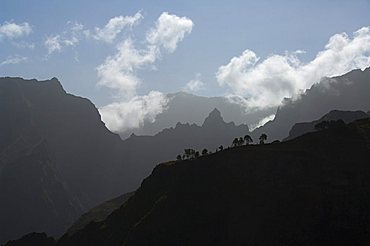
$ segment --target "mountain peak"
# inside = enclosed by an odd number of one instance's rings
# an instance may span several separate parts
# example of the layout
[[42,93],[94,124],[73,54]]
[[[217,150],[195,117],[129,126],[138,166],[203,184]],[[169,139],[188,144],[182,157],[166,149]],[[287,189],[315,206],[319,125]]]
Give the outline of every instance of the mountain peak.
[[206,126],[213,125],[221,123],[225,123],[224,119],[222,118],[221,113],[217,108],[214,108],[209,114],[207,118],[205,119],[203,125],[201,126]]

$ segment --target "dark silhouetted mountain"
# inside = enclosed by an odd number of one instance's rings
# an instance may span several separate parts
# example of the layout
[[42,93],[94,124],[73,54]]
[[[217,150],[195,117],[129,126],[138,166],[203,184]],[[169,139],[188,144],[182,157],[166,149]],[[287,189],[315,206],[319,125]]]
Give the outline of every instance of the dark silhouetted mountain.
[[240,104],[231,101],[224,97],[204,97],[191,94],[184,92],[180,92],[176,93],[168,94],[169,102],[166,110],[162,113],[156,116],[156,121],[154,122],[145,121],[143,126],[138,129],[130,129],[120,134],[123,139],[129,137],[132,132],[138,135],[154,135],[167,128],[175,127],[178,122],[185,124],[187,123],[192,124],[201,125],[203,121],[212,110],[216,108],[222,113],[223,117],[226,122],[233,122],[237,125],[243,124],[254,125],[258,123],[260,119],[261,119],[276,112],[276,108],[267,109],[264,111],[258,112],[256,111],[246,112],[245,107]]
[[[64,185],[61,176],[50,157],[46,142],[43,141],[32,146],[27,146],[21,139],[1,154],[0,191],[0,231],[1,239],[5,240],[28,233],[32,231],[47,231],[49,234],[56,235],[60,234],[67,225],[72,223],[81,212],[81,208],[76,203]],[[12,150],[19,151],[13,160],[10,154]],[[24,148],[17,148],[22,145],[28,147]]]
[[347,124],[354,121],[360,119],[367,118],[370,116],[369,115],[362,111],[345,111],[333,110],[319,119],[311,122],[296,123],[292,128],[289,133],[289,136],[284,140],[287,140],[292,139],[307,133],[316,131],[315,126],[316,125],[321,122],[326,121],[333,121],[342,120]]
[[263,126],[253,131],[252,136],[256,138],[262,133],[266,133],[271,141],[278,139],[280,140],[288,136],[290,130],[296,122],[309,122],[317,119],[333,109],[346,111],[361,110],[367,112],[370,108],[370,102],[369,98],[370,92],[370,67],[363,71],[359,70],[354,70],[342,76],[331,78],[323,78],[319,83],[314,85],[304,93],[297,100],[286,99],[283,106],[278,109],[274,120],[267,123]]
[[56,244],[55,240],[51,237],[46,237],[48,236],[44,233],[30,233],[17,240],[7,242],[5,245],[6,246],[55,246]]
[[192,160],[170,162],[158,165],[131,198],[122,206],[101,222],[91,223],[71,237],[65,235],[57,244],[62,246],[85,245],[107,245],[116,246],[147,245],[189,245],[368,245],[370,241],[370,196],[370,119],[363,119],[346,126],[310,133],[292,140],[280,143],[237,147]]
[[18,237],[25,233],[42,230],[54,236],[63,232],[81,213],[106,200],[138,187],[130,177],[128,165],[124,165],[124,153],[122,149],[122,140],[116,135],[107,130],[96,108],[89,100],[71,95],[66,93],[57,79],[39,82],[35,80],[24,80],[20,78],[0,78],[0,194],[1,198],[0,207],[0,242]]
[[86,213],[84,214],[76,221],[73,224],[67,231],[68,236],[72,236],[75,232],[83,228],[88,224],[91,222],[99,222],[105,220],[113,211],[117,209],[125,203],[130,197],[134,195],[134,192],[130,192],[115,198],[107,201],[93,208]]

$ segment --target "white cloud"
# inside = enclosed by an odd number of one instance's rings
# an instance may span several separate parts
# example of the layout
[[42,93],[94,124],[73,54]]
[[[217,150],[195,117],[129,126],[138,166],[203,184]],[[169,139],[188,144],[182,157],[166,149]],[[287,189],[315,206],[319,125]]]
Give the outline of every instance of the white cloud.
[[122,132],[129,129],[133,129],[138,128],[143,125],[144,121],[154,122],[156,116],[164,111],[168,102],[168,98],[160,92],[156,91],[151,91],[148,95],[142,96],[136,96],[131,99],[127,101],[121,102],[115,102],[111,104],[105,106],[99,109],[103,121],[110,130],[114,132]]
[[322,77],[329,77],[341,75],[355,69],[364,69],[370,65],[370,30],[368,26],[355,31],[352,38],[345,33],[337,34],[331,37],[324,50],[318,53],[316,57],[311,61],[307,63],[301,62],[298,56],[303,52],[299,51],[282,55],[273,55],[262,61],[252,50],[246,50],[238,57],[232,58],[228,64],[220,67],[216,75],[219,84],[229,86],[233,93],[247,98],[249,109],[257,108],[261,109],[265,108],[278,106],[284,97],[293,97],[303,90],[308,88],[315,83],[319,82]]
[[49,55],[50,54],[56,52],[60,52],[62,48],[61,40],[59,35],[54,35],[56,36],[51,36],[46,39],[44,43],[48,50]]
[[130,98],[136,95],[136,90],[140,83],[140,79],[136,75],[137,70],[142,69],[147,66],[155,62],[157,58],[156,52],[154,48],[150,47],[145,50],[139,50],[135,48],[131,39],[127,39],[116,47],[118,51],[114,56],[107,57],[104,63],[97,67],[98,75],[99,79],[98,84],[117,90],[119,92],[120,96],[124,96],[126,98]]
[[157,20],[155,28],[152,28],[147,35],[147,41],[152,45],[165,48],[168,52],[173,52],[177,47],[178,42],[182,41],[186,34],[192,33],[191,32],[194,24],[191,20],[186,17],[179,17],[175,15],[171,15],[164,11]]
[[6,22],[2,25],[0,25],[0,38],[5,37],[9,39],[14,39],[29,35],[32,31],[32,28],[30,24],[26,22],[19,24],[18,24],[11,22]]
[[200,90],[204,87],[204,83],[205,82],[201,81],[201,75],[199,74],[197,74],[196,78],[192,80],[191,80],[184,86],[183,90],[189,92],[196,92]]
[[[97,71],[99,79],[97,84],[116,90],[118,98],[122,100],[103,107],[100,110],[103,116],[103,120],[107,125],[110,130],[122,132],[126,129],[138,127],[142,124],[145,119],[154,120],[156,115],[162,112],[167,101],[163,99],[165,97],[159,92],[152,92],[145,96],[137,96],[137,89],[140,85],[141,81],[137,74],[144,69],[152,69],[156,61],[161,57],[162,49],[172,52],[176,49],[178,43],[183,39],[185,35],[191,32],[188,26],[189,22],[193,25],[191,20],[184,17],[178,17],[167,13],[163,13],[156,22],[156,27],[151,29],[147,34],[146,41],[143,48],[139,49],[135,47],[133,39],[129,38],[117,45],[117,53],[106,58],[103,64],[97,67]],[[152,38],[157,34],[166,38]]]
[[0,63],[0,67],[5,65],[14,64],[18,64],[27,60],[28,58],[23,56],[17,55],[13,56],[10,56]]
[[96,27],[95,29],[95,33],[93,36],[96,40],[100,40],[105,42],[110,43],[114,40],[119,33],[123,31],[123,29],[127,27],[131,27],[139,23],[140,21],[143,17],[140,11],[133,16],[120,16],[110,19],[104,28],[100,28]]
[[67,25],[68,27],[66,31],[65,31],[60,35],[52,35],[46,38],[44,44],[48,51],[49,55],[55,52],[61,52],[63,48],[68,47],[74,47],[78,45],[85,32],[84,27],[82,24],[78,23],[68,22]]
[[274,120],[275,116],[275,114],[272,114],[260,120],[257,124],[250,126],[250,131],[256,130],[255,129],[265,125],[268,122]]

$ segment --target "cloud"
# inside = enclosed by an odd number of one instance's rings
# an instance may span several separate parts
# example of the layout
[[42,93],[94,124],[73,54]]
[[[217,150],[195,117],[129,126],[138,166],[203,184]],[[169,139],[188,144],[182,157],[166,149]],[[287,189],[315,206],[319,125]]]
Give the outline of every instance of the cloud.
[[323,50],[317,54],[313,60],[307,63],[300,62],[299,56],[303,51],[292,52],[281,55],[274,55],[262,60],[251,50],[246,50],[238,57],[233,57],[228,64],[220,67],[216,73],[216,77],[220,86],[226,85],[231,89],[233,93],[247,98],[247,104],[250,109],[256,108],[261,109],[279,106],[285,97],[293,97],[314,84],[319,82],[322,77],[329,77],[342,75],[354,69],[364,69],[370,65],[370,27],[363,27],[357,31],[350,37],[345,33],[337,34],[331,37]]
[[158,19],[155,27],[151,29],[147,35],[147,40],[149,44],[159,47],[164,47],[168,52],[173,52],[177,47],[178,42],[182,41],[186,34],[192,33],[191,32],[194,24],[191,20],[186,17],[179,17],[175,15],[171,15],[164,11]]
[[18,24],[11,22],[6,22],[2,25],[0,25],[0,39],[4,37],[8,38],[9,39],[14,39],[29,35],[32,31],[32,28],[30,24],[26,22],[19,24]]
[[[166,45],[162,42],[147,42],[144,48],[139,49],[134,46],[134,41],[130,38],[129,38],[117,45],[117,52],[115,55],[107,57],[104,63],[97,67],[97,70],[99,79],[98,84],[114,89],[119,91],[120,95],[129,98],[135,96],[137,87],[140,85],[141,81],[136,74],[141,70],[147,68],[152,68],[156,60],[160,58],[162,51],[161,47],[173,46],[175,49],[177,46],[177,42],[181,41],[187,32],[184,32],[184,21],[187,23],[189,19],[185,17],[179,17],[166,13],[162,13],[156,23],[156,27],[151,29],[151,30],[147,35],[146,40],[150,40],[153,33],[162,33],[164,28],[163,25],[163,18],[170,19],[171,25],[168,25],[165,32],[173,34],[175,36],[169,40],[170,44]],[[175,24],[177,20],[178,25]],[[172,53],[174,50],[170,49]]]
[[143,17],[141,13],[142,12],[138,12],[133,16],[120,16],[110,19],[104,28],[100,28],[96,27],[95,30],[95,34],[93,34],[93,37],[97,40],[103,41],[109,43],[113,42],[117,35],[122,32],[124,28],[129,27],[131,27],[139,23],[140,21]]
[[[163,51],[174,52],[177,46],[178,42],[182,41],[186,34],[190,33],[193,25],[192,21],[185,17],[180,17],[163,12],[156,22],[155,27],[148,32],[142,48],[135,47],[134,40],[130,38],[127,39],[117,45],[117,53],[106,58],[103,64],[97,66],[98,80],[98,85],[107,87],[113,89],[117,92],[116,97],[121,100],[101,108],[102,119],[110,130],[122,132],[126,129],[142,126],[141,125],[145,119],[154,120],[156,115],[164,110],[167,101],[160,92],[151,92],[145,96],[137,96],[137,89],[143,81],[136,74],[145,69],[152,69],[156,61],[161,58]],[[130,119],[123,119],[125,117],[132,118]],[[153,106],[148,105],[153,103]],[[189,22],[191,27],[189,28]]]
[[135,96],[137,87],[140,83],[140,79],[136,75],[137,70],[142,69],[151,64],[155,62],[157,58],[157,54],[154,47],[149,47],[144,50],[139,50],[135,48],[132,39],[128,39],[118,45],[117,48],[118,52],[113,56],[107,57],[104,63],[97,67],[97,70],[99,79],[98,84],[117,90],[122,97],[129,98]]
[[60,52],[62,48],[62,43],[60,39],[61,39],[59,35],[54,35],[56,36],[51,36],[46,39],[44,44],[48,50],[49,55],[50,54],[56,52]]
[[196,78],[192,80],[189,81],[183,88],[184,91],[191,92],[196,92],[200,90],[204,87],[204,82],[202,82],[200,78],[202,76],[199,74],[197,74]]
[[63,48],[68,47],[74,47],[78,45],[85,32],[84,27],[82,24],[78,23],[68,22],[67,25],[68,26],[67,30],[62,33],[63,34],[52,35],[46,38],[44,44],[48,51],[48,55],[51,55],[53,53],[57,52],[61,52]]
[[275,116],[275,114],[272,114],[268,116],[263,118],[264,119],[262,119],[256,124],[251,125],[250,127],[250,131],[256,130],[255,129],[265,125],[268,122],[274,120]]
[[6,65],[14,64],[18,64],[27,60],[28,58],[23,56],[17,55],[13,56],[10,56],[0,63],[0,67]]
[[115,102],[105,106],[99,109],[100,114],[102,115],[102,119],[110,130],[114,132],[124,132],[125,130],[138,128],[142,126],[146,120],[154,123],[156,116],[164,111],[168,102],[168,98],[162,93],[157,91],[151,91],[148,95],[142,96],[136,96],[131,99],[127,101],[119,102]]

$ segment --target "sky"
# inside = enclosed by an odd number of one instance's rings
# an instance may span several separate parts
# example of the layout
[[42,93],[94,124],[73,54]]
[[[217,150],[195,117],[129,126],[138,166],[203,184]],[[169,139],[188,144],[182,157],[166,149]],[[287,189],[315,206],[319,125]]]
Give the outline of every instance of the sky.
[[220,1],[210,0],[187,1],[173,0],[169,1],[153,0],[114,0],[110,1],[88,0],[0,0],[0,76],[13,76],[43,80],[57,77],[67,92],[88,98],[98,107],[103,119],[111,130],[140,127],[144,120],[155,120],[156,115],[164,111],[168,101],[166,93],[181,91],[207,96],[225,96],[237,103],[241,103],[249,110],[260,110],[278,106],[284,97],[293,97],[319,81],[321,77],[340,75],[357,68],[363,69],[370,65],[370,0],[335,0],[313,1],[263,0],[259,1],[237,0]]

